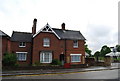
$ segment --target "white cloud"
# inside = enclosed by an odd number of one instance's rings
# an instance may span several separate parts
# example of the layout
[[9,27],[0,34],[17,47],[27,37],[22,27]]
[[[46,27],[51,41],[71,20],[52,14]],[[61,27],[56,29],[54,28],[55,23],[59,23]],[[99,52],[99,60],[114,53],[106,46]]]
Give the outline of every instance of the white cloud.
[[117,20],[118,22],[118,1],[120,0],[0,0],[0,24],[0,29],[4,31],[6,33],[10,35],[11,35],[13,30],[20,31],[32,32],[31,31],[34,17],[38,19],[37,27],[37,31],[42,27],[48,22],[49,23],[51,27],[60,28],[61,28],[61,23],[65,22],[66,24],[66,28],[69,29],[80,30],[86,38],[90,48],[95,51],[100,49],[101,46],[105,44],[107,44],[111,46],[117,43],[116,35],[118,28],[117,30],[118,25]]
[[87,43],[89,46],[93,51],[93,54],[96,50],[100,51],[100,50],[103,45],[107,45],[111,47],[111,46],[115,46],[117,44],[118,40],[118,34],[117,36],[118,32],[118,31],[115,30],[111,27],[102,25],[88,24],[87,28],[88,28],[86,32],[86,39],[89,41]]

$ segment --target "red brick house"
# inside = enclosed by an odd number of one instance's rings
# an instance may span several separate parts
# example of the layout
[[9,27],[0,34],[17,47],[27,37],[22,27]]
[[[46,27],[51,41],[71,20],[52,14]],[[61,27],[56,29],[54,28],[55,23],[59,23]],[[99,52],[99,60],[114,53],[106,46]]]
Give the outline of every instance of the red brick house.
[[51,63],[53,59],[57,59],[61,61],[61,62],[73,64],[84,64],[85,62],[85,50],[84,48],[85,40],[84,36],[79,32],[81,31],[67,30],[65,28],[65,23],[64,23],[61,25],[61,29],[53,28],[48,24],[47,24],[36,33],[36,29],[37,19],[33,19],[35,20],[33,22],[32,33],[23,32],[19,32],[13,31],[13,33],[10,39],[10,52],[17,54],[18,62],[18,63],[22,65],[26,65],[33,64],[37,62],[47,64]]
[[[64,61],[65,63],[78,64],[84,64],[85,54],[84,43],[85,45],[85,39],[81,33],[79,32],[81,31],[66,30],[65,27],[65,23],[64,23],[60,26],[62,27],[61,29],[51,28],[49,24],[47,24],[41,29],[36,33],[36,30],[32,30],[35,32],[33,36],[33,44],[32,63],[38,62],[43,63],[51,63],[53,59],[57,59],[61,61]],[[35,28],[32,29],[36,29],[36,25]],[[36,20],[35,22],[37,22]]]
[[31,58],[32,50],[32,33],[22,32],[13,31],[12,35],[10,41],[11,39],[11,47],[10,51],[13,53],[17,54],[18,63],[21,65],[27,65],[31,64],[31,62],[32,56]]
[[7,34],[0,30],[0,40],[2,40],[0,47],[2,44],[2,58],[6,52],[10,52],[10,36],[7,35]]

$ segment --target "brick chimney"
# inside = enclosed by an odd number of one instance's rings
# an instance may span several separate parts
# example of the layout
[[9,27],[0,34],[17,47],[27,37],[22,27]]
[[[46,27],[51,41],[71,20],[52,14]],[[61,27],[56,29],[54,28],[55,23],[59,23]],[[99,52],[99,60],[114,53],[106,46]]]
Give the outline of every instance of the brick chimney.
[[62,30],[65,30],[65,23],[62,23],[61,28],[62,26]]
[[36,34],[36,28],[37,20],[36,17],[33,21],[32,33],[33,35]]

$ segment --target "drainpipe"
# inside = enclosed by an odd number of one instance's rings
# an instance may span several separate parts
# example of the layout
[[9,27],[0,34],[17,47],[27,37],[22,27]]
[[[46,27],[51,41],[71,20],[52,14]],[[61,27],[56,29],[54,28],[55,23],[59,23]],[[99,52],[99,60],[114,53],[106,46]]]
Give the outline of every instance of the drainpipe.
[[67,51],[66,47],[67,43],[66,45],[66,38],[64,41],[64,52],[65,56],[64,54],[65,63],[67,62],[66,58],[67,60],[67,55],[66,51]]
[[33,41],[34,39],[32,35],[32,37],[31,48],[31,56],[30,61],[31,67],[33,63],[32,64],[33,52]]

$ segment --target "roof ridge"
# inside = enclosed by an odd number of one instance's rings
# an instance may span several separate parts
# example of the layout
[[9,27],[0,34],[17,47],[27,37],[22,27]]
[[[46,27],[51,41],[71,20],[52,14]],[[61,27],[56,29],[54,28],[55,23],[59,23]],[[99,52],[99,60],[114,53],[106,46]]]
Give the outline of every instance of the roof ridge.
[[33,33],[28,32],[24,32],[18,31],[12,31],[16,33],[22,33],[31,34]]
[[[75,31],[79,32],[81,31],[75,30],[64,29],[66,30],[64,31]],[[51,28],[54,29],[62,30],[63,29],[55,28]]]

